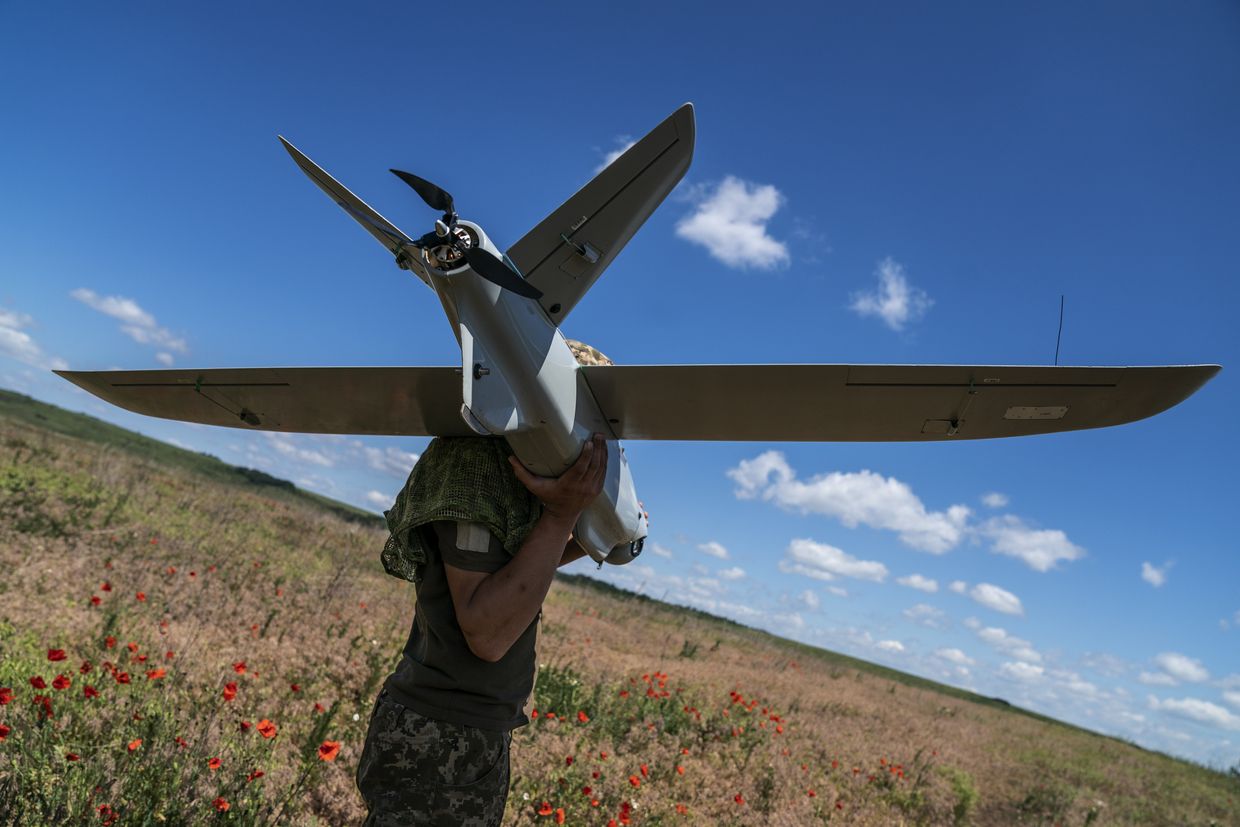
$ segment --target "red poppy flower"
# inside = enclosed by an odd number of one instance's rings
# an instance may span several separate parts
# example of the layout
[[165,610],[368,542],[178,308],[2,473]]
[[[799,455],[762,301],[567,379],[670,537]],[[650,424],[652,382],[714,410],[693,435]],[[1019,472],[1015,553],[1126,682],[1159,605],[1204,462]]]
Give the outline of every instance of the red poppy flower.
[[676,804],[675,806],[677,814],[687,814],[688,810],[687,806],[683,804]]
[[219,769],[222,764],[221,759],[217,757],[213,757],[208,760],[207,764],[210,771],[214,771]]
[[244,661],[234,662],[232,666],[234,670],[237,674],[244,674],[246,671],[246,664]]
[[157,669],[150,670],[145,673],[148,680],[156,680],[164,678],[166,675],[166,671],[162,668],[155,668]]
[[174,659],[175,655],[174,651],[169,650],[165,652],[165,659],[170,660]]
[[128,642],[126,648],[132,653],[137,653],[139,648],[138,644],[134,642]]
[[635,775],[630,775],[629,779],[629,783],[635,788],[639,788],[641,785],[641,781],[639,777]]
[[146,599],[146,594],[142,591],[138,591],[135,596],[135,599],[140,602],[144,602]]
[[326,711],[325,707],[322,706],[321,703],[316,702],[314,705],[314,711],[317,715],[317,713],[322,713]]
[[648,766],[644,763],[640,765],[640,771],[643,778],[648,778]]
[[115,647],[117,642],[114,636],[109,635],[105,639],[105,648],[111,649]]
[[573,756],[569,755],[570,756],[566,756],[565,760],[566,766],[570,766],[572,765],[574,760]]
[[583,724],[588,723],[590,719],[588,715],[583,711],[579,711],[577,714],[577,720]]
[[734,801],[739,805],[745,805],[745,799],[741,793],[737,793],[734,797]]
[[112,591],[112,585],[108,582],[104,581],[100,587],[102,591],[108,592]]
[[5,725],[0,724],[0,741],[2,741],[11,733],[11,728]]
[[79,668],[79,674],[87,674],[94,668],[90,661],[84,660],[81,664]]
[[189,745],[187,741],[180,736],[176,736],[174,740],[177,744],[179,748],[187,748]]
[[222,692],[222,696],[225,701],[230,701],[234,699],[238,690],[236,682],[228,682],[225,686]]
[[277,733],[277,726],[268,719],[264,718],[258,722],[257,727],[260,734],[265,738],[269,739],[275,737]]
[[230,806],[229,802],[225,799],[221,797],[217,797],[211,804],[220,812],[225,812],[229,810]]
[[71,679],[65,675],[59,673],[53,681],[52,685],[55,690],[63,690],[67,688],[71,685]]
[[685,768],[681,765],[677,765],[676,767],[676,771],[678,775],[684,775],[685,772]]
[[552,814],[554,810],[549,802],[543,801],[537,812],[541,816],[548,816]]
[[65,758],[67,761],[74,762],[80,760],[80,756],[78,754],[71,752],[65,752]]
[[14,696],[11,688],[7,687],[0,687],[0,706],[6,705],[12,701]]
[[171,566],[169,566],[166,570],[168,575],[174,575],[177,571],[175,567]]
[[129,684],[131,680],[129,673],[121,671],[117,671],[114,676],[117,683],[124,684]]
[[338,754],[340,749],[340,742],[332,741],[324,741],[320,746],[318,750],[319,758],[324,761],[334,761]]
[[807,792],[807,796],[811,798],[817,797],[816,796],[816,792],[812,789],[808,789]]
[[97,606],[101,605],[101,598],[97,595],[92,595],[90,598],[90,602],[92,606]]
[[243,720],[239,723],[240,731],[244,732],[249,730],[252,726],[251,722]]
[[564,824],[566,819],[566,815],[563,808],[556,808],[555,813],[555,820],[556,824]]
[[33,704],[40,706],[39,715],[39,721],[54,718],[51,698],[43,695],[36,695],[32,700]]
[[260,770],[256,770],[247,775],[247,783],[252,782],[263,777],[266,774]]
[[142,739],[135,739],[128,743],[128,751],[133,752],[140,748],[142,744]]
[[293,682],[290,686],[290,690],[295,693],[300,692],[300,686]]
[[48,660],[53,662],[65,660],[67,656],[65,650],[61,649],[47,649],[47,656]]
[[33,688],[42,690],[47,688],[47,684],[41,676],[36,675],[30,679],[30,683]]
[[835,809],[839,810],[843,810],[843,804],[842,800],[837,800],[835,803]]

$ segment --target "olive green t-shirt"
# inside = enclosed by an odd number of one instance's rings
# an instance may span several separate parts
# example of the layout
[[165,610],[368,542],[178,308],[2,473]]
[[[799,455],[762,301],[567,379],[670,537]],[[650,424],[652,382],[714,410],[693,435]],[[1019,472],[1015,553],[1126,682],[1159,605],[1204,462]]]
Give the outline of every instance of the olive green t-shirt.
[[501,659],[493,664],[479,658],[470,650],[458,624],[445,572],[445,564],[470,571],[494,573],[512,559],[498,540],[481,523],[437,521],[418,528],[428,557],[417,591],[417,600],[411,633],[395,672],[386,681],[385,688],[398,703],[424,716],[486,730],[507,731],[529,722],[525,707],[532,693],[535,675],[538,622],[537,616]]

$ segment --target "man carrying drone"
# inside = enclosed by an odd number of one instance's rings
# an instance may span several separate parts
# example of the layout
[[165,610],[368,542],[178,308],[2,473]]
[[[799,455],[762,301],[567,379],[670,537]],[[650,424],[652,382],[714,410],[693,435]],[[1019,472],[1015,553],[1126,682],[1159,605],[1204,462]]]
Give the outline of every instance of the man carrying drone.
[[526,709],[534,684],[537,630],[542,604],[557,568],[584,555],[571,536],[581,512],[599,495],[607,472],[607,452],[601,434],[586,443],[577,461],[557,479],[529,474],[501,439],[473,437],[434,440],[422,455],[392,509],[386,514],[392,533],[382,555],[387,571],[416,581],[417,601],[412,631],[397,669],[388,679],[376,703],[356,776],[369,811],[365,825],[499,825],[508,791],[510,731],[529,722]]

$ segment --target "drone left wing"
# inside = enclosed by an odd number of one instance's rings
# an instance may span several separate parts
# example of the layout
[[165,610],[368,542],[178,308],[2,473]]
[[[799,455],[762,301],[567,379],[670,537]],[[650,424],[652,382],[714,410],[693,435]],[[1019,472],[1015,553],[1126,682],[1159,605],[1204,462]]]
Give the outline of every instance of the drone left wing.
[[461,418],[461,369],[450,367],[345,367],[341,368],[280,368],[80,372],[56,371],[62,377],[106,401],[136,413],[176,420],[249,429],[290,432],[366,435],[463,436],[472,434]]

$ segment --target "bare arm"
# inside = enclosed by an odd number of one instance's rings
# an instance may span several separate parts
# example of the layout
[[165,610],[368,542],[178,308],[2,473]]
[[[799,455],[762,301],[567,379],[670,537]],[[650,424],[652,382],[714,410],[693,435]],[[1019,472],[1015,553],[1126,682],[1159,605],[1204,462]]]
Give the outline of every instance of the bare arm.
[[580,556],[582,552],[575,542],[570,543],[573,528],[582,511],[598,496],[606,475],[607,451],[603,437],[596,435],[586,445],[575,464],[558,478],[539,477],[528,472],[515,457],[511,458],[516,476],[544,505],[543,513],[513,559],[500,569],[490,574],[468,571],[446,564],[445,570],[458,624],[472,652],[481,659],[493,662],[502,658],[538,614],[557,567]]

